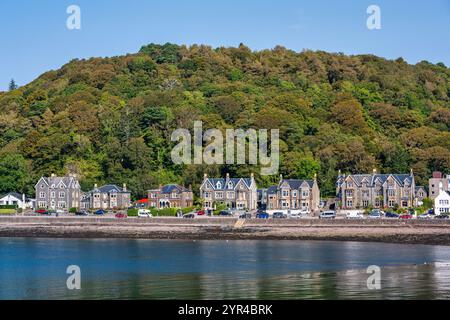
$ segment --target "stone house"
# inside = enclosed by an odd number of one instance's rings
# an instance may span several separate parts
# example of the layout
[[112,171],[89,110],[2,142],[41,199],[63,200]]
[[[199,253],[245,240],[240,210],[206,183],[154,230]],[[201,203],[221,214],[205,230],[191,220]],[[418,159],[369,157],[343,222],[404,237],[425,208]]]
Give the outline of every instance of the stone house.
[[440,186],[442,182],[442,188],[446,191],[450,191],[450,174],[446,174],[444,175],[440,172],[433,172],[433,176],[429,180],[429,198],[433,200],[440,194]]
[[336,187],[336,191],[338,200],[342,209],[359,209],[371,207],[380,208],[393,208],[397,206],[404,208],[416,206],[417,202],[415,193],[416,189],[414,175],[412,169],[410,174],[378,174],[375,169],[372,174],[356,174],[344,175],[339,172]]
[[72,208],[80,208],[80,203],[82,194],[79,183],[75,175],[71,175],[64,177],[58,177],[53,174],[49,177],[41,177],[35,186],[36,198],[36,209],[66,210],[66,211]]
[[186,188],[182,186],[175,184],[168,184],[170,185],[161,186],[160,185],[158,189],[148,190],[148,206],[152,208],[158,208],[156,209],[167,208],[185,208],[193,206],[193,195],[192,188]]
[[113,209],[125,209],[131,206],[131,192],[127,188],[125,183],[122,188],[121,188],[116,185],[106,185],[99,187],[96,183],[92,190],[83,194],[81,202],[82,203],[81,207],[86,210],[91,209],[95,210],[96,209],[112,210]]
[[209,178],[205,173],[203,181],[200,187],[200,198],[202,199],[203,207],[207,210],[213,210],[217,208],[217,205],[224,205],[228,208],[242,210],[256,210],[258,198],[257,195],[257,187],[253,173],[250,178],[231,178],[228,173],[225,178]]
[[269,188],[267,194],[267,210],[296,210],[307,211],[313,213],[319,211],[320,199],[320,192],[317,181],[316,175],[313,180],[285,179],[280,175],[280,181],[278,185]]

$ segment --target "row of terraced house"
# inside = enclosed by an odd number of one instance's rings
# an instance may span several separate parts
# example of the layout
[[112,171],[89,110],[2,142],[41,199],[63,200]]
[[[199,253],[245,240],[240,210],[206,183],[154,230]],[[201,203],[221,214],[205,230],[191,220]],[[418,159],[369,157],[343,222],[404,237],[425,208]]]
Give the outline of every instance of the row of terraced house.
[[[199,190],[200,201],[204,209],[213,210],[221,206],[241,210],[254,210],[261,208],[268,210],[300,210],[315,212],[319,210],[321,201],[321,195],[316,175],[313,179],[284,179],[281,175],[278,184],[265,189],[259,189],[252,173],[249,177],[232,177],[228,174],[224,177],[209,177],[205,174]],[[336,202],[338,207],[342,209],[361,209],[370,207],[379,208],[407,208],[421,205],[423,200],[429,196],[425,187],[416,185],[413,170],[408,174],[380,174],[375,170],[370,174],[343,174],[339,172],[336,184]],[[132,205],[131,193],[127,188],[126,183],[119,186],[112,184],[102,186],[94,185],[92,190],[85,192],[81,191],[80,183],[75,175],[59,177],[53,174],[49,177],[42,177],[35,186],[36,198],[33,202],[33,207],[40,208],[67,210],[71,208],[84,209],[100,209],[127,208]],[[148,191],[148,198],[145,205],[154,208],[186,208],[194,205],[194,195],[191,187],[186,187],[176,184],[168,184]],[[447,193],[450,197],[450,175],[443,175],[435,172],[429,183],[430,197],[433,201],[437,197],[445,206]],[[14,192],[4,196],[0,196],[0,205],[9,203],[13,197]],[[18,195],[15,203],[22,203],[25,199],[25,195]]]

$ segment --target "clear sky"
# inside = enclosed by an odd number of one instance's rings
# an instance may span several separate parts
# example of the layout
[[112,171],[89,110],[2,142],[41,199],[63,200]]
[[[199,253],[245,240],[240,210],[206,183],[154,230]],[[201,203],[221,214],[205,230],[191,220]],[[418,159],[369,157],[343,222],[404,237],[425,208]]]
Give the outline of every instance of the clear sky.
[[[403,57],[412,64],[425,59],[434,63],[443,62],[450,67],[450,0],[427,0],[421,1],[399,0],[230,0],[24,0],[0,0],[0,90],[6,90],[11,77],[20,85],[28,83],[44,72],[61,66],[74,58],[86,58],[94,56],[112,56],[137,52],[141,46],[148,43],[207,44],[213,46],[237,46],[241,42],[256,50],[282,45],[297,51],[304,49],[321,50],[351,54],[370,53],[392,59]],[[373,3],[381,8],[382,30],[369,30],[366,25],[367,7]],[[67,7],[73,4],[81,7],[81,30],[70,30],[66,29]]]

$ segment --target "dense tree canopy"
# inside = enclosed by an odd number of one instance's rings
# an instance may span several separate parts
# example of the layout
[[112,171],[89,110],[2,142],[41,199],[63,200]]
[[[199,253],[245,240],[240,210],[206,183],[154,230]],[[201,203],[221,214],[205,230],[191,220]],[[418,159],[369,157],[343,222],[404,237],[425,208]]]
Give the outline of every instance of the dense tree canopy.
[[194,120],[202,120],[205,128],[280,128],[281,152],[280,173],[289,178],[310,178],[317,172],[322,192],[332,195],[338,169],[348,172],[370,172],[375,167],[382,171],[409,172],[411,167],[416,171],[418,183],[425,184],[433,170],[450,171],[450,70],[442,64],[432,64],[424,61],[412,66],[399,59],[392,61],[370,55],[350,56],[320,52],[306,51],[299,53],[281,47],[255,52],[243,45],[236,48],[213,48],[201,45],[186,46],[149,44],[138,53],[120,57],[73,60],[58,70],[47,72],[28,85],[0,94],[0,191],[30,191],[39,175],[79,173],[83,188],[88,189],[95,183],[127,183],[136,197],[145,195],[145,190],[163,183],[175,182],[198,187],[204,171],[215,174],[247,175],[254,171],[260,186],[267,186],[277,181],[278,176],[260,177],[258,168],[244,165],[222,166],[182,166],[173,164],[169,155],[174,144],[169,139],[175,128],[192,128]]

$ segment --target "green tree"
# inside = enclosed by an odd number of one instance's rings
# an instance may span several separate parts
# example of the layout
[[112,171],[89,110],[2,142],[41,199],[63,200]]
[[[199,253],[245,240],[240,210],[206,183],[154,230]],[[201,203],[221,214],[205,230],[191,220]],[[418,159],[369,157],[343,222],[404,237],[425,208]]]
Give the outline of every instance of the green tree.
[[9,84],[9,91],[13,91],[17,89],[18,87],[18,86],[15,81],[16,80],[12,79],[11,80]]
[[28,165],[26,161],[22,155],[16,154],[9,154],[5,156],[0,158],[0,192],[20,192],[20,193],[29,191],[30,185],[30,170]]

